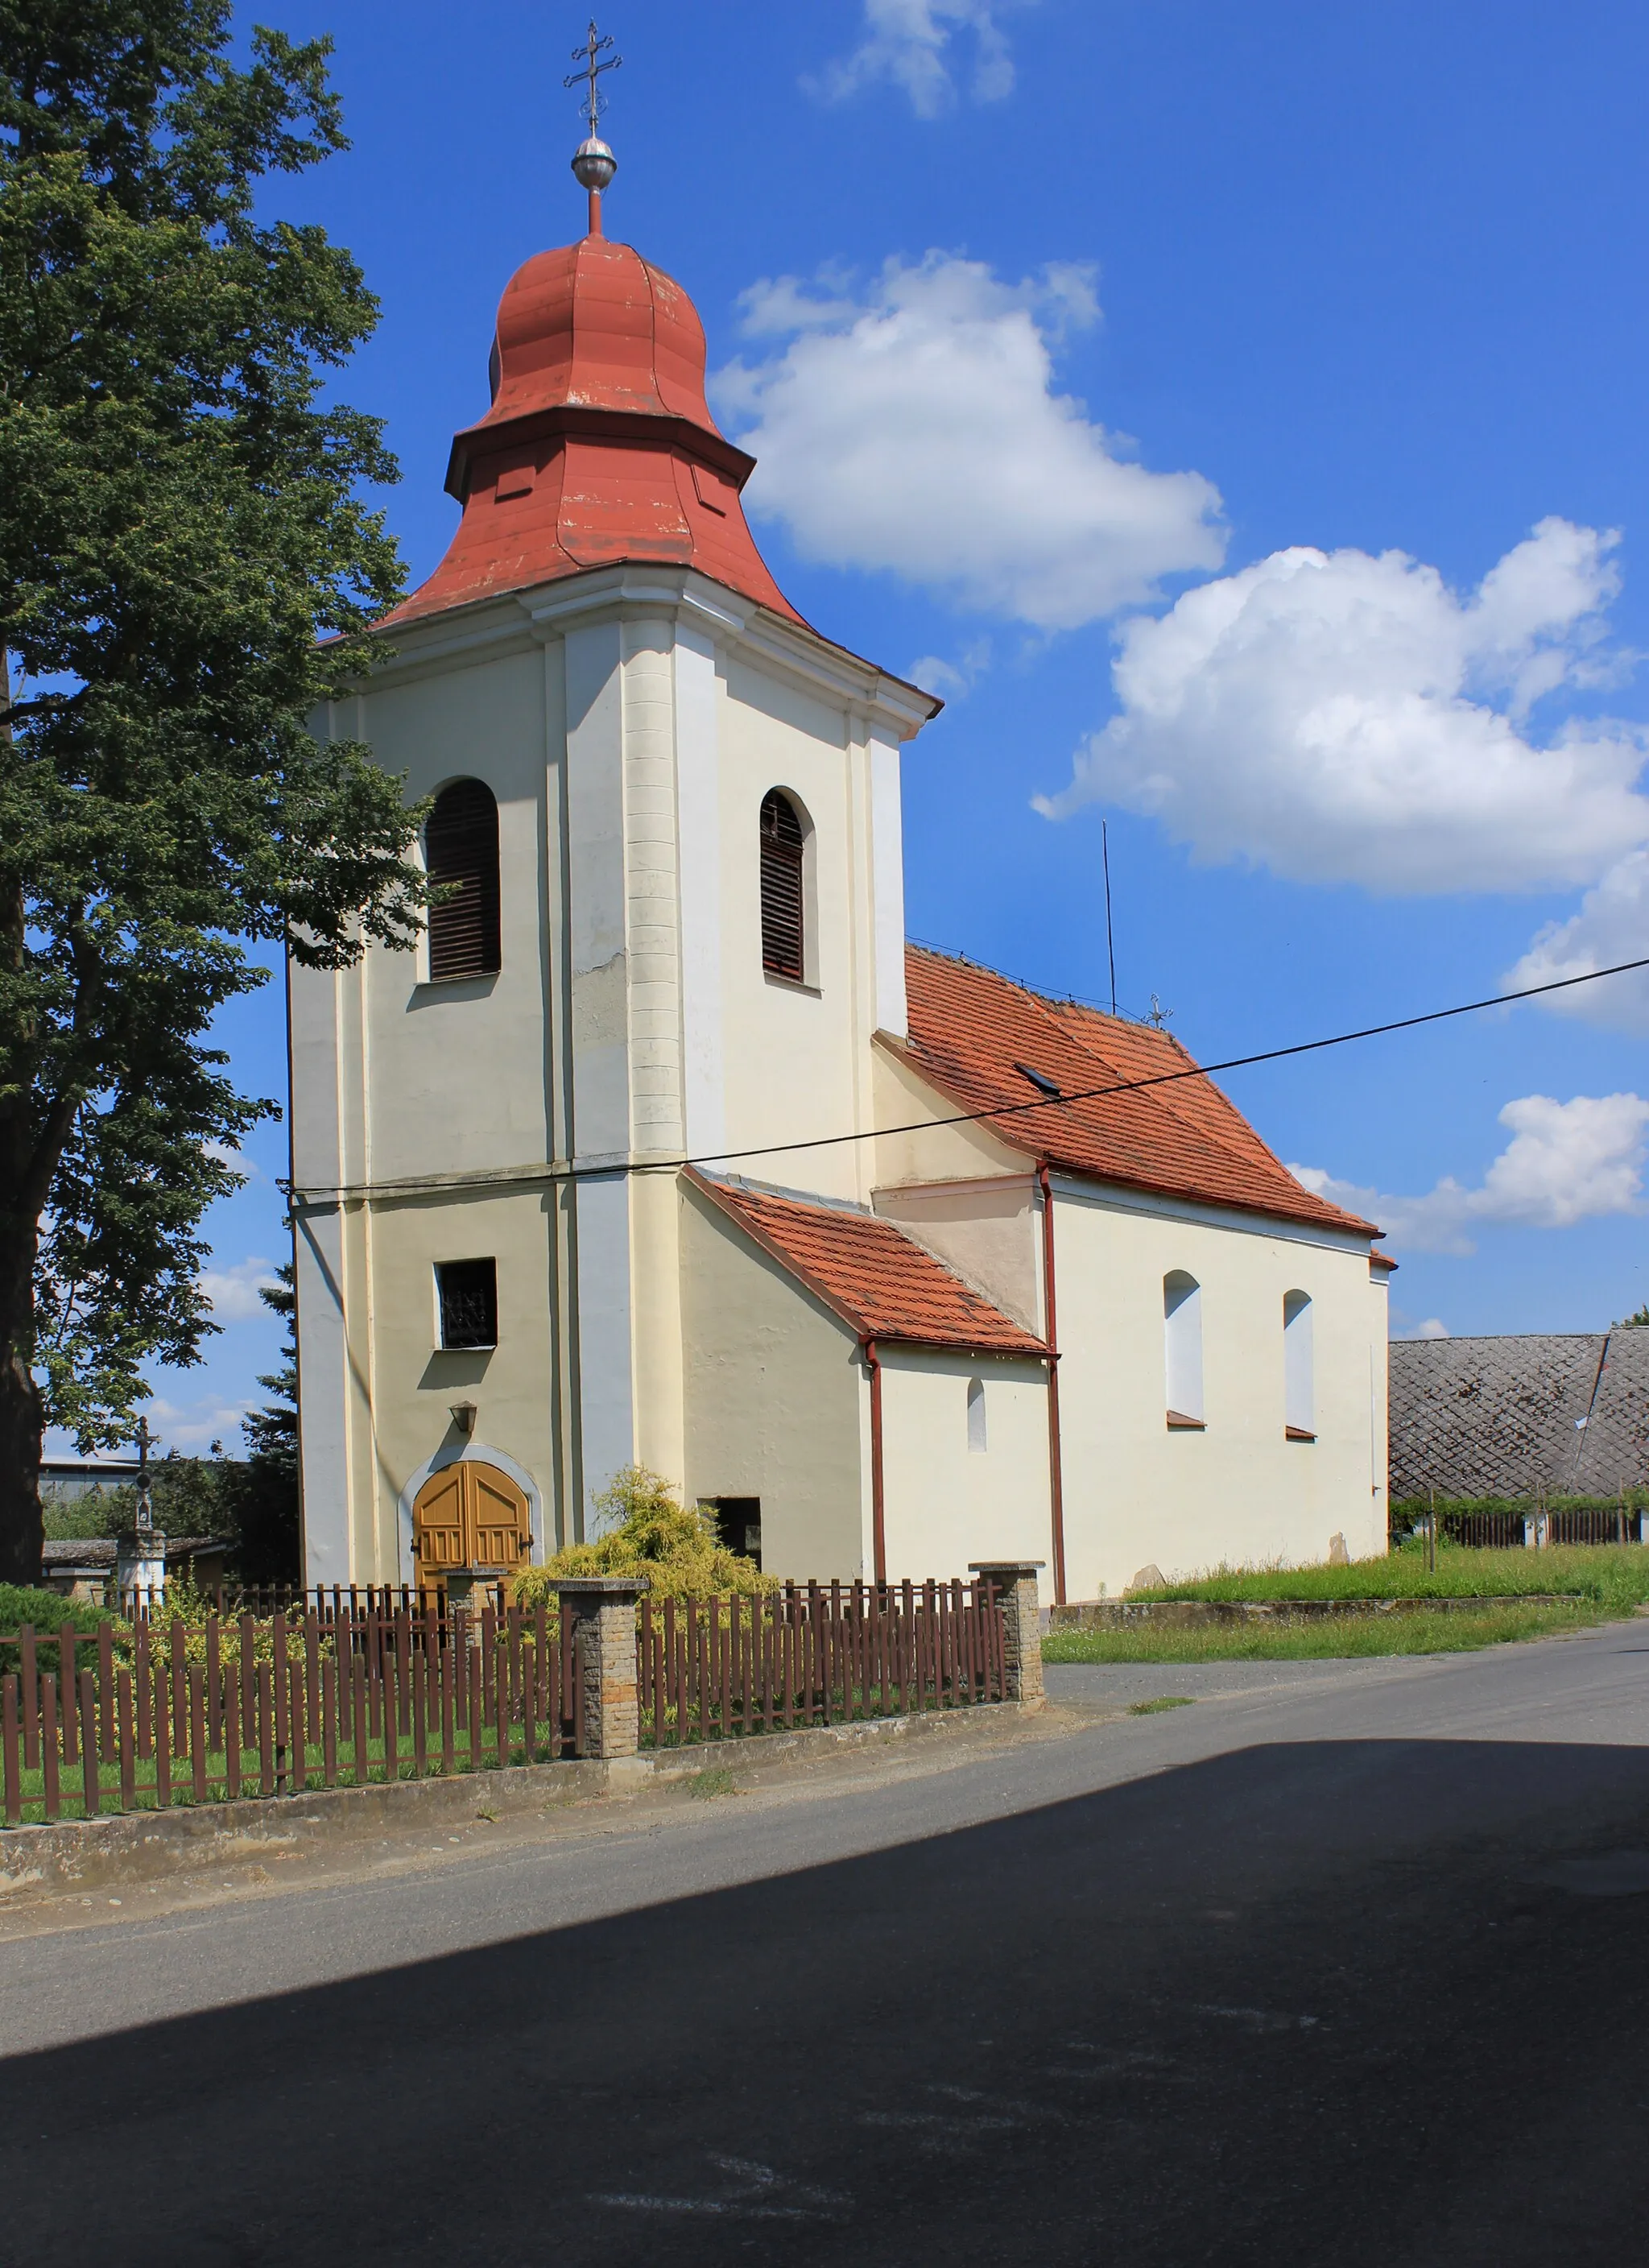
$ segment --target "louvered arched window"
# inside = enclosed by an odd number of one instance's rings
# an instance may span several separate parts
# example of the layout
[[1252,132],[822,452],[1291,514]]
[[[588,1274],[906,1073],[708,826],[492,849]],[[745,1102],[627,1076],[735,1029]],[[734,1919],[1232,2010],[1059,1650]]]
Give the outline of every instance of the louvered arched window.
[[443,886],[446,893],[429,911],[429,976],[432,982],[472,977],[497,972],[501,967],[498,814],[496,800],[488,787],[480,780],[464,779],[448,785],[437,798],[425,830],[426,865],[431,884]]
[[773,790],[762,799],[760,818],[760,867],[762,963],[764,970],[799,982],[805,979],[804,894],[804,828],[795,806],[782,791]]

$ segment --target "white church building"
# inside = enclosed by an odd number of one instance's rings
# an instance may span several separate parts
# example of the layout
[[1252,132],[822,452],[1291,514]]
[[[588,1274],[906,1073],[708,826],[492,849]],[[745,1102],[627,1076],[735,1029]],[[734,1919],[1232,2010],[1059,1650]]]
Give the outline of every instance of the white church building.
[[373,948],[347,971],[290,970],[306,1580],[401,1584],[516,1565],[595,1532],[595,1498],[632,1461],[653,1467],[782,1576],[950,1578],[987,1557],[1045,1561],[1044,1597],[1113,1594],[1141,1567],[1325,1557],[1337,1532],[1358,1557],[1386,1545],[1386,1274],[1373,1229],[1299,1184],[1172,1038],[905,942],[900,758],[941,704],[804,622],[760,558],[740,501],[754,460],[718,434],[705,403],[703,328],[681,288],[600,229],[594,194],[589,235],[526,261],[503,293],[486,415],[455,438],[446,483],[462,515],[437,571],[384,622],[385,660],[319,727],[364,741],[431,810],[421,851],[443,895],[416,954]]

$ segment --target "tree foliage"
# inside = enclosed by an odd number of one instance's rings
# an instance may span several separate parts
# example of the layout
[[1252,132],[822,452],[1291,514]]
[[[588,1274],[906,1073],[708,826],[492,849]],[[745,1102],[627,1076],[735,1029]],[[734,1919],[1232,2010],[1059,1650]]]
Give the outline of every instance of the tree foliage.
[[[241,1424],[247,1454],[242,1458],[227,1457],[216,1441],[208,1458],[171,1454],[151,1465],[151,1514],[154,1526],[169,1537],[200,1536],[221,1541],[227,1548],[226,1572],[234,1580],[254,1584],[296,1583],[300,1580],[300,1525],[294,1292],[291,1264],[279,1270],[280,1283],[261,1287],[260,1297],[287,1325],[279,1368],[258,1380],[273,1399]],[[133,1528],[136,1514],[136,1486],[123,1484],[97,1489],[45,1512],[45,1534],[54,1539],[114,1537]]]
[[763,1574],[752,1558],[732,1552],[718,1537],[712,1516],[701,1507],[685,1507],[669,1483],[644,1465],[624,1467],[593,1502],[598,1517],[614,1523],[594,1542],[567,1546],[540,1565],[524,1570],[512,1580],[511,1596],[518,1605],[534,1606],[543,1600],[557,1612],[556,1578],[580,1575],[646,1575],[652,1600],[766,1595],[778,1587],[777,1579]]
[[320,967],[349,962],[369,939],[402,946],[416,935],[422,889],[406,856],[417,815],[358,743],[313,737],[307,718],[370,665],[365,631],[401,587],[394,541],[360,490],[395,477],[377,420],[324,399],[322,383],[372,328],[377,307],[354,261],[315,226],[261,217],[254,202],[267,176],[296,173],[345,146],[324,43],[256,30],[244,67],[231,57],[229,0],[0,0],[0,1573],[31,1578],[38,1563],[38,1441],[48,1416],[90,1447],[126,1439],[147,1361],[190,1362],[212,1324],[198,1285],[204,1208],[238,1183],[234,1151],[274,1101],[238,1093],[206,1031],[223,1003],[266,982],[271,946]]

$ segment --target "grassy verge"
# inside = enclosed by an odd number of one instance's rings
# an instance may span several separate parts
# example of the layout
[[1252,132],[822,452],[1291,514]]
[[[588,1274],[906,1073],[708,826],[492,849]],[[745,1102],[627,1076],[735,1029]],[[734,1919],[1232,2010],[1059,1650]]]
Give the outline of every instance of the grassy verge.
[[1454,1653],[1587,1628],[1609,1617],[1609,1610],[1593,1601],[1577,1599],[1572,1604],[1542,1607],[1505,1607],[1476,1613],[1413,1614],[1175,1629],[1063,1630],[1050,1631],[1042,1641],[1046,1663],[1176,1663],[1257,1660],[1304,1660]]
[[1388,1555],[1339,1566],[1217,1569],[1204,1576],[1129,1594],[1144,1599],[1226,1600],[1483,1596],[1560,1593],[1593,1602],[1611,1613],[1624,1613],[1649,1600],[1649,1548],[1639,1546],[1559,1547],[1540,1551],[1478,1550],[1443,1544],[1435,1571],[1427,1568],[1423,1545],[1408,1544]]

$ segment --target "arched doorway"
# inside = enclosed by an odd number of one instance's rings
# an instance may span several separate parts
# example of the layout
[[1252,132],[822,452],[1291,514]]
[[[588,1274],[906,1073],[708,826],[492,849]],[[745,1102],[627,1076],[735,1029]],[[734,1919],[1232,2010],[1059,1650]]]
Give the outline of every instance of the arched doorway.
[[513,1570],[526,1563],[531,1552],[532,1529],[530,1505],[523,1490],[497,1467],[482,1460],[462,1460],[433,1472],[419,1491],[413,1507],[413,1552],[418,1582],[432,1586],[454,1570]]

